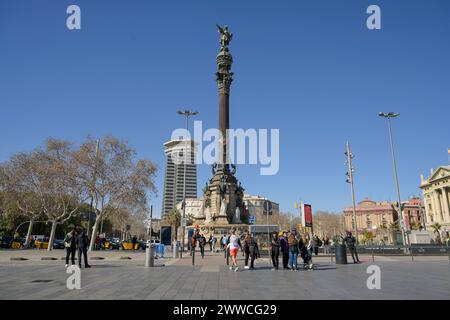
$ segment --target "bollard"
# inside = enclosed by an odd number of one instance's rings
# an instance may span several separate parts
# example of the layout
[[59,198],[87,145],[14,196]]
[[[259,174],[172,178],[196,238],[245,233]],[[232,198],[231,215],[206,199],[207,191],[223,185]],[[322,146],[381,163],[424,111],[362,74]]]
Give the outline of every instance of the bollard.
[[193,247],[192,250],[192,264],[194,267],[195,263],[195,247]]
[[230,253],[228,247],[226,250],[226,259],[227,267],[229,264]]
[[154,257],[155,249],[153,245],[148,245],[146,249],[146,256],[145,267],[154,267]]

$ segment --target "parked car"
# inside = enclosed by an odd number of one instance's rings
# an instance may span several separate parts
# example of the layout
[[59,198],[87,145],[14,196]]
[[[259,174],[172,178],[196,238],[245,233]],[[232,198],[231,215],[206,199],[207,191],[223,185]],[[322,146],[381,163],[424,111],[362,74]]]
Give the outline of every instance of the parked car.
[[106,238],[105,245],[105,249],[112,250],[118,250],[121,246],[120,242],[113,238]]
[[35,240],[35,248],[38,249],[48,249],[49,239],[50,238],[46,237],[45,238],[37,240]]
[[55,239],[57,240],[54,240],[53,245],[53,249],[65,249],[64,240],[59,239]]
[[14,238],[11,242],[11,248],[14,249],[22,249],[24,246],[25,242],[25,238]]
[[10,236],[0,236],[0,248],[5,248],[3,249],[9,248],[11,247],[11,243],[14,238]]

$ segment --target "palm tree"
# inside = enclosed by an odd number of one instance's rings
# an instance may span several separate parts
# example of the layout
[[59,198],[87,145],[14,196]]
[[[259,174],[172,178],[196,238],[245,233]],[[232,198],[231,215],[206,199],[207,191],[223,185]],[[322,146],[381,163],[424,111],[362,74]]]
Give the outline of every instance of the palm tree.
[[431,225],[432,230],[433,228],[434,233],[438,234],[438,235],[440,234],[440,230],[442,227],[442,225],[438,223],[433,223],[435,224]]
[[396,243],[396,234],[398,230],[399,232],[399,226],[398,222],[395,221],[395,222],[389,224],[388,229],[390,231],[389,233],[392,239],[391,243],[394,244]]
[[419,222],[417,221],[416,221],[412,224],[411,225],[411,229],[414,230],[420,230],[421,228],[421,226]]
[[170,210],[165,219],[168,224],[173,227],[174,233],[174,240],[176,243],[177,239],[177,231],[181,224],[181,215],[179,211],[175,208],[171,209],[173,210]]
[[380,243],[384,243],[384,240],[385,234],[388,228],[387,227],[385,224],[381,224],[379,227],[379,230],[381,234],[381,238]]

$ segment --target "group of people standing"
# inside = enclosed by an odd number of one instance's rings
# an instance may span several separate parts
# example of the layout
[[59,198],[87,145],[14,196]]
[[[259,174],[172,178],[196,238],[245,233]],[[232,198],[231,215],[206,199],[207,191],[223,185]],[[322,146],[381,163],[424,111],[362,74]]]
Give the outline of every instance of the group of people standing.
[[88,263],[87,253],[89,244],[89,240],[84,228],[80,229],[74,228],[68,233],[67,233],[64,239],[64,245],[66,249],[66,262],[65,267],[69,267],[69,257],[73,266],[75,263],[75,252],[78,251],[78,264],[81,269],[82,265],[82,256],[84,261],[84,267],[89,268],[91,267]]
[[304,266],[308,270],[313,270],[312,255],[315,247],[314,244],[314,237],[304,236],[293,231],[294,232],[283,232],[282,236],[279,236],[277,232],[273,232],[270,246],[270,250],[273,267],[272,270],[279,270],[279,259],[280,253],[282,257],[283,269],[292,271],[299,270],[298,263],[297,263],[299,254],[303,261]]
[[197,230],[196,230],[193,235],[191,239],[191,249],[190,254],[192,257],[192,249],[196,247],[197,243],[200,249],[200,251],[202,259],[204,258],[205,248],[209,243],[210,252],[214,251],[216,251],[216,247],[217,239],[214,235],[210,235],[209,239],[207,240],[206,241],[206,237]]
[[[286,270],[300,270],[298,263],[299,256],[303,262],[304,269],[309,270],[314,270],[314,265],[312,259],[313,255],[317,256],[319,247],[324,247],[324,254],[329,254],[330,250],[331,242],[327,236],[320,239],[317,235],[307,234],[303,235],[294,230],[293,231],[280,233],[276,232],[272,233],[269,249],[272,265],[272,270],[276,270],[280,269],[280,255],[282,260],[282,268]],[[254,269],[254,263],[256,259],[260,257],[260,250],[257,242],[252,233],[247,233],[243,238],[235,234],[235,230],[233,228],[228,234],[222,235],[219,241],[220,247],[225,253],[225,258],[228,252],[232,262],[229,270],[238,271],[237,256],[240,249],[245,259],[245,269]],[[215,247],[217,238],[212,234],[207,242],[205,236],[197,230],[192,237],[191,244],[191,248],[195,248],[198,242],[202,258],[204,258],[205,247],[209,242],[210,246],[210,251],[216,252]],[[360,263],[356,249],[356,239],[352,236],[351,232],[348,232],[344,240],[352,256],[354,263]]]

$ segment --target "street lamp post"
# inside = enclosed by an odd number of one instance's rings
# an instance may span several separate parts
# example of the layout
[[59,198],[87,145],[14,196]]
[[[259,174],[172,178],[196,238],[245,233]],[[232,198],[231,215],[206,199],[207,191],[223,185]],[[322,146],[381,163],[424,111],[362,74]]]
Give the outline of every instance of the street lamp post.
[[399,188],[397,169],[394,147],[392,136],[391,119],[399,116],[399,114],[392,112],[387,113],[379,112],[379,116],[387,119],[388,126],[389,138],[391,152],[393,167],[395,179],[396,190],[398,199],[398,205],[397,205],[399,216],[399,222],[402,234],[403,241],[405,245],[409,245],[408,237],[406,235],[405,231],[405,227],[403,213]]
[[188,129],[189,131],[188,126],[189,117],[192,116],[199,114],[195,111],[186,110],[182,111],[180,110],[176,112],[179,113],[177,114],[184,116],[186,121],[185,143],[184,154],[184,167],[183,190],[183,199],[182,206],[183,210],[182,215],[182,241],[180,253],[180,259],[182,259],[182,255],[184,250],[185,230],[186,224],[185,218],[186,196],[186,181],[187,159],[187,142]]
[[348,178],[346,182],[350,184],[351,188],[352,202],[352,214],[353,226],[355,233],[356,243],[358,244],[359,243],[357,222],[356,211],[355,199],[354,184],[353,175],[354,169],[352,164],[352,160],[355,156],[351,153],[349,141],[348,143],[347,141],[347,152],[346,150],[345,154],[347,157],[348,172],[347,173]]

